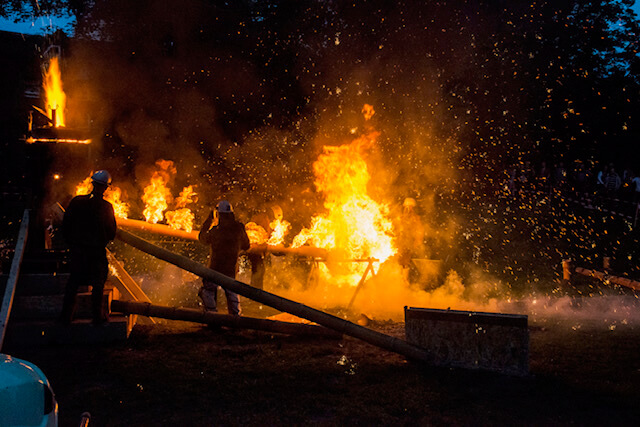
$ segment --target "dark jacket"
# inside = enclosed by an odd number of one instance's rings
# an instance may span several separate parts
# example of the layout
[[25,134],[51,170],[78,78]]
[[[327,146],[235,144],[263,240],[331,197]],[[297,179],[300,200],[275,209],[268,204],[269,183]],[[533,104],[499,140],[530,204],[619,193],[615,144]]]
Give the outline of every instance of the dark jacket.
[[237,260],[240,251],[249,249],[250,243],[244,225],[236,220],[233,214],[230,214],[220,214],[218,225],[211,227],[213,219],[211,216],[205,221],[199,234],[199,240],[203,243],[210,245],[211,251],[208,267],[234,279]]
[[74,197],[69,204],[63,218],[63,234],[65,239],[71,248],[80,248],[84,247],[97,248],[104,248],[109,242],[115,238],[117,227],[113,207],[110,202],[106,201],[102,197],[92,194]]

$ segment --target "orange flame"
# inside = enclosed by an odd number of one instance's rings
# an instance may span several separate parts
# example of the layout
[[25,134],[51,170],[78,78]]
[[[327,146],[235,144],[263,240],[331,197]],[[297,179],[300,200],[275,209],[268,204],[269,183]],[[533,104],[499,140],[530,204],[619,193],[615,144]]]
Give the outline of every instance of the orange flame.
[[142,200],[145,204],[145,208],[143,211],[146,221],[154,224],[163,220],[165,211],[167,210],[169,202],[171,202],[172,198],[171,192],[167,185],[171,177],[177,172],[173,162],[168,160],[159,159],[156,163],[158,169],[154,171],[149,184],[143,190]]
[[184,187],[176,199],[176,208],[180,208],[184,207],[188,204],[193,203],[197,201],[197,193],[193,190],[193,185],[189,185],[191,186]]
[[155,224],[163,220],[164,212],[168,207],[168,201],[172,198],[171,193],[162,175],[156,171],[152,177],[149,185],[144,188],[144,192],[142,199],[146,206],[143,212],[143,214],[148,222]]
[[92,189],[91,177],[89,176],[84,180],[76,186],[75,196],[76,195],[86,195],[90,193],[91,193]]
[[[324,195],[325,200],[324,205],[328,212],[313,218],[310,228],[302,230],[294,239],[292,247],[299,247],[309,242],[314,246],[331,250],[345,259],[375,258],[382,263],[397,252],[394,244],[392,223],[387,217],[389,210],[388,205],[377,203],[366,193],[370,177],[363,153],[374,145],[378,133],[372,133],[354,140],[351,144],[334,147],[325,146],[323,152],[313,164],[316,188]],[[349,274],[352,278],[359,279],[367,266],[353,263]],[[354,286],[357,280],[347,279]]]
[[179,230],[182,229],[190,233],[193,229],[194,215],[189,208],[181,208],[174,211],[168,211],[165,215],[167,224],[173,229]]
[[66,96],[63,90],[58,57],[52,57],[50,61],[48,70],[44,73],[43,84],[46,99],[45,103],[46,111],[49,116],[54,122],[54,127],[61,127],[65,126],[65,120],[64,113],[66,105]]
[[129,211],[129,205],[121,200],[122,192],[120,188],[115,186],[110,186],[105,192],[104,199],[110,202],[114,209],[114,213],[116,217],[123,218],[127,218]]
[[[120,188],[115,186],[109,186],[104,194],[104,199],[110,202],[114,209],[115,216],[121,218],[127,218],[129,211],[129,204],[122,200],[122,192]],[[91,193],[93,186],[92,188],[91,175],[76,186],[75,195],[85,195]]]
[[267,242],[269,236],[265,229],[261,226],[254,222],[249,222],[245,225],[245,229],[249,238],[251,244],[262,244]]
[[194,215],[190,209],[185,207],[188,204],[197,201],[197,194],[194,190],[192,185],[184,187],[180,194],[176,199],[176,210],[167,212],[165,215],[167,224],[174,229],[182,229],[188,232],[193,230]]
[[269,225],[272,230],[271,234],[267,242],[268,245],[282,245],[284,242],[284,238],[288,232],[291,225],[289,222],[283,219],[278,218],[273,220]]

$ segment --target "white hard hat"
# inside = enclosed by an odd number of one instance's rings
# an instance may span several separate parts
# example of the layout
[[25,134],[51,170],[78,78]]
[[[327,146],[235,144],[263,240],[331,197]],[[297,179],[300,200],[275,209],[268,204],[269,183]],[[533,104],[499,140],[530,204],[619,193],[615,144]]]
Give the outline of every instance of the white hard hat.
[[111,184],[112,179],[111,176],[108,171],[104,170],[99,170],[92,175],[91,178],[93,182],[107,186]]
[[233,211],[232,205],[228,201],[224,200],[223,200],[218,203],[216,208],[219,213],[232,213]]

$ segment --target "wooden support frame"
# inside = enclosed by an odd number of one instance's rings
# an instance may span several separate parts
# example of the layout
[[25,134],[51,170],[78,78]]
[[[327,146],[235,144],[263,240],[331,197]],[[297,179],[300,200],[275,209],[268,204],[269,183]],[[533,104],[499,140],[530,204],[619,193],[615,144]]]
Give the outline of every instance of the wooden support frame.
[[364,327],[305,305],[253,287],[224,275],[188,258],[154,245],[149,242],[119,228],[117,232],[118,239],[146,253],[170,263],[199,276],[211,281],[228,290],[281,311],[289,313],[334,330],[340,333],[354,337],[379,347],[402,355],[409,359],[429,363],[433,362],[433,355],[428,351],[399,338],[393,337]]
[[[146,294],[132,277],[128,273],[122,264],[115,257],[107,248],[106,252],[109,265],[115,270],[115,274],[111,274],[115,282],[114,284],[123,295],[132,300],[138,302],[151,303],[151,301]],[[155,324],[156,322],[153,318],[149,317],[150,321]]]
[[[366,260],[368,263],[367,267],[364,272],[359,282],[349,303],[347,309],[350,310],[354,302],[358,293],[363,286],[370,272],[373,278],[376,274],[373,267],[373,263],[379,261],[374,258],[370,258]],[[361,260],[353,260],[356,261],[363,261]]]

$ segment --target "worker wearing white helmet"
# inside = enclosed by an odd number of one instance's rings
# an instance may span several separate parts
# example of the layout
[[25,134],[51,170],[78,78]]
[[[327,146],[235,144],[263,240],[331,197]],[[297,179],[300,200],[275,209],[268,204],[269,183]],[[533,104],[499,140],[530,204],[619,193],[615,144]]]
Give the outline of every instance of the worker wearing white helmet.
[[111,183],[111,175],[105,170],[99,170],[92,175],[93,190],[90,194],[77,196],[72,199],[67,208],[64,215],[62,229],[64,237],[70,249],[70,277],[67,283],[60,320],[65,323],[70,323],[73,319],[76,303],[76,296],[79,287],[85,285],[92,287],[92,312],[94,325],[106,322],[107,315],[103,310],[102,302],[104,285],[108,274],[108,262],[106,256],[106,245],[115,238],[117,228],[113,207],[110,202],[103,199],[104,192]]
[[[214,212],[212,211],[202,226],[199,235],[199,240],[210,246],[209,268],[221,273],[231,278],[235,278],[238,256],[241,251],[249,249],[250,243],[244,225],[236,220],[231,204],[227,200],[222,200],[217,204],[216,209],[218,220],[218,224],[212,227]],[[199,293],[207,311],[217,311],[217,298],[218,284],[203,278],[203,285]],[[225,289],[228,311],[232,315],[240,315],[240,307],[238,295],[231,291]]]

